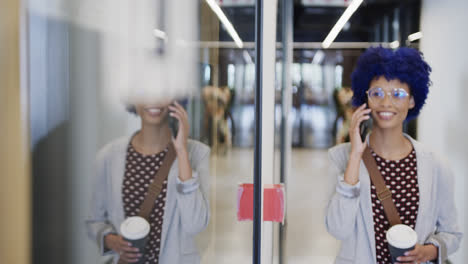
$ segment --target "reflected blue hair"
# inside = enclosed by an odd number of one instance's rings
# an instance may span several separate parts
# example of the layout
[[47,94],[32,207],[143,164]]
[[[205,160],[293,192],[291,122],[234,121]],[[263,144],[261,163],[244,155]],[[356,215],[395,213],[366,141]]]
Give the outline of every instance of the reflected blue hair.
[[367,102],[367,96],[366,92],[369,88],[370,82],[376,78],[383,76],[389,81],[396,79],[408,85],[415,102],[414,108],[409,110],[406,121],[416,118],[425,102],[429,91],[429,86],[432,84],[429,76],[431,72],[431,68],[424,60],[422,53],[414,49],[403,47],[396,50],[380,47],[373,47],[366,50],[359,58],[356,66],[351,76],[352,80],[352,88],[353,92],[352,105],[357,106]]

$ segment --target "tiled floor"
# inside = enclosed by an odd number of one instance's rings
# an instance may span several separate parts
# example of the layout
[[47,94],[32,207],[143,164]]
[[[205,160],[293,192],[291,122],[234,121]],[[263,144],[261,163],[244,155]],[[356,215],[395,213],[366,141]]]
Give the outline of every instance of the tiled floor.
[[[306,263],[332,263],[338,248],[338,242],[326,232],[324,224],[324,209],[327,203],[329,192],[332,188],[327,172],[327,153],[323,150],[304,150],[300,149],[292,151],[292,173],[287,182],[287,218],[286,237],[284,242],[285,256],[285,263],[299,264]],[[213,156],[211,161],[212,165],[211,197],[212,215],[210,225],[205,233],[200,235],[197,243],[202,251],[202,263],[214,264],[223,263],[252,263],[252,222],[237,222],[236,217],[236,199],[238,182],[253,182],[253,151],[249,149],[235,149],[225,156]]]

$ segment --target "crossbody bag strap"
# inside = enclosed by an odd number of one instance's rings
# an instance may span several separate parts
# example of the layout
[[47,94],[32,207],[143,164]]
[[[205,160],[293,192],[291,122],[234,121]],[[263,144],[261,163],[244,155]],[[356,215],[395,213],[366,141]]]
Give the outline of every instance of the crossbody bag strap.
[[164,182],[168,177],[169,171],[176,157],[175,150],[172,141],[168,147],[168,152],[167,152],[162,165],[159,169],[154,177],[153,182],[149,185],[147,194],[144,201],[141,205],[140,210],[138,215],[148,220],[157,198],[162,190]]
[[392,199],[392,193],[387,187],[383,178],[378,168],[375,160],[372,155],[369,147],[366,148],[363,154],[363,160],[366,167],[369,173],[370,178],[376,189],[377,197],[382,204],[386,215],[390,225],[391,226],[398,224],[401,224],[401,222],[399,214]]
[[[154,177],[153,182],[149,185],[147,194],[143,202],[140,207],[140,210],[138,216],[145,218],[149,223],[149,217],[154,206],[157,198],[162,190],[164,182],[168,177],[169,171],[176,157],[175,149],[171,141],[168,146],[168,152],[167,152],[162,165],[157,172]],[[118,264],[126,264],[126,262],[119,258]]]

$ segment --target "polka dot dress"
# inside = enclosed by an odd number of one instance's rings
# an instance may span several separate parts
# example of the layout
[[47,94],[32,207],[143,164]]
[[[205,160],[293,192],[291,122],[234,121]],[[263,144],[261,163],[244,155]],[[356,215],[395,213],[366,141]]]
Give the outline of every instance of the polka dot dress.
[[[378,166],[378,168],[384,179],[388,189],[392,192],[392,198],[400,216],[401,222],[409,226],[414,229],[415,227],[419,203],[419,190],[417,178],[417,174],[416,153],[413,149],[408,156],[400,160],[386,160],[372,151],[371,152]],[[383,206],[377,197],[375,186],[371,183],[371,196],[374,224],[376,251],[376,258],[377,264],[391,263],[391,260],[388,248],[388,244],[386,238],[386,232],[390,227],[388,220],[384,212]]]
[[[134,216],[138,215],[141,206],[146,196],[149,185],[153,182],[154,176],[162,164],[164,158],[168,150],[167,148],[163,151],[159,153],[151,155],[144,155],[138,152],[129,144],[126,157],[126,166],[122,189],[124,212],[126,217]],[[145,263],[150,264],[158,263],[161,240],[162,227],[167,188],[167,179],[163,185],[163,189],[156,200],[149,220],[151,228],[148,241],[146,246],[144,255]]]

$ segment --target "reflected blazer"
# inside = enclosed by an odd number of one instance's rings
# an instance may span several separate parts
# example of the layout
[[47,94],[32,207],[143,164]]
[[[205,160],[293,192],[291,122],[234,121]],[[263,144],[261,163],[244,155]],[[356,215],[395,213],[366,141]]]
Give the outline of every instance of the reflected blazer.
[[[374,226],[370,189],[371,183],[368,172],[361,159],[359,171],[359,182],[353,186],[344,183],[344,176],[351,148],[351,143],[345,143],[334,147],[329,150],[330,174],[335,180],[334,188],[325,213],[325,220],[327,231],[341,242],[341,246],[335,261],[336,264],[365,263],[376,263],[376,258]],[[420,198],[415,230],[418,234],[418,244],[435,244],[438,248],[438,259],[436,263],[442,263],[446,260],[448,255],[454,252],[458,249],[462,236],[457,220],[457,213],[454,201],[454,178],[450,169],[435,156],[433,152],[427,150],[419,143],[407,135],[405,135],[411,142],[416,152],[417,164],[417,173]]]
[[[167,196],[163,221],[159,262],[163,264],[200,264],[200,257],[194,242],[195,235],[206,228],[209,221],[210,213],[208,197],[209,185],[209,169],[210,149],[205,144],[192,140],[188,140],[188,149],[190,164],[193,171],[192,179],[181,183],[178,177],[178,159],[176,158],[170,169],[168,177]],[[123,208],[122,193],[122,187],[125,168],[127,148],[132,137],[125,137],[112,142],[100,150],[96,159],[96,171],[94,179],[93,193],[86,225],[89,237],[97,243],[102,255],[113,255],[113,264],[118,262],[118,253],[104,249],[104,236],[110,233],[120,234],[119,228],[125,217]]]

